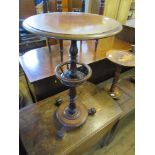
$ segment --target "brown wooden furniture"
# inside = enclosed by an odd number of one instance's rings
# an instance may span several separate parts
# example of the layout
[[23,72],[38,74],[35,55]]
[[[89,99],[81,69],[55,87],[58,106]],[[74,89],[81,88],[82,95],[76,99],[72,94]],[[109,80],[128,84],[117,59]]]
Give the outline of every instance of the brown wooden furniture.
[[[129,77],[135,76],[135,69],[133,69],[135,68],[131,69],[125,72],[120,74],[120,78],[117,84],[117,86],[121,91],[121,95],[119,100],[114,100],[120,107],[122,111],[121,118],[119,119],[121,119],[126,116],[131,112],[134,111],[135,107],[135,84],[127,79],[129,79]],[[111,88],[110,87],[113,80],[113,78],[111,78],[107,80],[98,84],[97,87],[97,88],[99,91],[103,91],[103,90],[107,92],[107,87]]]
[[[69,87],[69,93],[68,95],[69,99],[68,103],[61,104],[59,108],[56,113],[57,121],[64,127],[62,128],[70,129],[78,127],[82,125],[86,122],[88,114],[93,115],[96,111],[92,106],[90,110],[88,110],[85,105],[76,101],[76,87],[80,85],[90,78],[92,71],[90,67],[86,64],[77,61],[78,48],[77,47],[77,40],[84,40],[97,39],[112,36],[118,33],[122,30],[122,26],[116,21],[112,19],[105,17],[97,15],[82,13],[68,13],[57,12],[53,13],[40,14],[30,17],[24,21],[23,26],[30,32],[59,39],[66,39],[71,40],[71,45],[69,50],[69,54],[70,60],[63,63],[57,65],[55,69],[55,73],[56,77],[60,80],[62,84]],[[58,132],[58,136],[62,136],[62,133]]]
[[[72,6],[71,4],[70,5],[67,3],[71,3],[73,2],[71,1],[67,1],[69,0],[62,2],[62,0],[56,0],[57,4],[56,3],[57,7],[56,5],[57,9],[57,12],[67,11],[65,10],[67,9],[64,10],[63,3],[66,3],[64,4],[69,6],[67,7],[69,8],[66,10],[71,10],[70,11],[70,12],[75,11],[74,9],[70,8],[69,7],[70,6]],[[63,50],[64,52],[63,45],[63,40],[61,39],[59,40],[60,46],[60,59],[62,63],[63,61]],[[85,12],[85,0],[82,0],[82,7],[81,12]],[[82,46],[82,41],[80,43]]]
[[[42,49],[35,49],[31,51],[30,51],[19,58],[22,69],[23,69],[29,85],[32,96],[34,103],[36,100],[38,101],[57,93],[66,89],[57,79],[54,74],[54,69],[56,66],[56,64],[60,62],[59,54],[59,45],[52,45],[51,47],[53,52],[49,53],[47,46]],[[120,33],[115,36],[117,37],[110,37],[102,39],[100,39],[96,53],[94,53],[94,47],[95,43],[92,39],[92,41],[83,41],[83,45],[81,49],[79,43],[78,46],[79,52],[78,59],[81,61],[88,63],[91,67],[93,71],[92,78],[91,76],[90,81],[97,84],[98,83],[108,79],[112,77],[115,70],[115,65],[106,59],[106,52],[109,50],[114,49],[127,50],[131,50],[131,44],[134,44],[135,40],[134,38],[135,30],[136,29],[126,26],[123,25],[123,29]],[[68,60],[68,56],[67,51],[69,50],[70,42],[66,41],[64,43],[64,61]],[[35,61],[31,61],[33,56],[34,58],[35,56],[35,60],[37,59],[37,64],[36,61]],[[33,76],[38,77],[40,78],[31,80]],[[45,69],[41,66],[46,66],[46,70],[43,70]]]
[[[103,140],[103,137],[112,130],[113,127],[119,119],[121,115],[121,110],[107,94],[103,91],[98,90],[95,85],[88,82],[78,87],[77,92],[78,95],[77,100],[82,103],[88,108],[93,106],[98,110],[94,116],[89,116],[87,121],[84,125],[79,128],[66,133],[62,140],[56,138],[56,131],[60,128],[60,124],[55,121],[55,112],[58,108],[54,104],[56,99],[60,98],[64,101],[62,104],[67,102],[67,90],[54,96],[46,99],[33,105],[31,105],[20,110],[19,118],[20,120],[20,136],[25,148],[29,155],[48,155],[46,154],[55,155],[53,154],[60,155],[64,154],[67,155],[77,155],[81,154],[87,150],[92,146],[101,140]],[[106,139],[107,143],[110,139]]]
[[[57,79],[54,74],[54,70],[56,66],[60,61],[59,50],[59,44],[55,45],[51,45],[51,50],[54,52],[49,53],[48,48],[46,47],[35,49],[30,51],[19,57],[20,64],[24,72],[26,77],[32,93],[33,98],[37,100],[40,100],[57,93],[66,89]],[[84,63],[89,64],[90,64],[93,70],[93,74],[91,78],[92,83],[93,82],[100,82],[107,78],[110,78],[113,74],[115,65],[109,61],[106,60],[106,51],[113,49],[130,50],[132,46],[128,43],[117,39],[112,37],[105,39],[100,39],[100,41],[98,45],[98,48],[96,53],[94,53],[94,40],[90,41],[83,41],[83,45],[81,49],[80,47],[80,43],[78,41],[78,50],[79,48],[78,61],[86,62]],[[68,52],[70,44],[70,41],[64,41],[64,61],[68,61]]]
[[[59,62],[60,62],[59,51],[59,45],[52,45],[50,49],[54,52],[49,53],[47,47],[32,50],[20,57],[20,63],[23,69],[27,79],[34,102],[37,100],[40,100],[57,93],[66,89],[57,79],[54,75],[54,69]],[[83,45],[81,49],[79,43],[78,46],[79,52],[78,57],[78,61],[81,61],[91,65],[93,69],[93,74],[90,80],[93,82],[100,82],[106,79],[111,77],[114,70],[114,65],[106,60],[106,51],[113,49],[130,50],[132,46],[128,43],[113,37],[108,37],[110,38],[100,39],[98,46],[98,48],[96,53],[94,53],[94,41],[83,41]],[[70,44],[70,42],[66,41],[64,43],[64,60],[65,62],[68,58],[68,52]],[[33,62],[32,60],[33,57]]]
[[[53,12],[55,13],[51,13],[41,14],[30,17],[24,21],[24,26],[27,30],[37,34],[43,35],[47,35],[47,36],[59,39],[65,38],[67,40],[86,40],[97,39],[106,37],[113,36],[118,33],[122,30],[122,26],[116,21],[107,17],[102,16],[94,14],[81,13],[67,12]],[[45,22],[40,22],[40,20],[44,21]]]
[[106,53],[107,60],[108,59],[114,63],[116,64],[116,69],[115,74],[113,79],[112,84],[109,91],[111,97],[115,99],[119,99],[121,94],[117,86],[121,71],[122,67],[123,66],[130,67],[134,67],[135,65],[135,55],[132,53],[128,51],[112,50],[111,50]]
[[[70,10],[69,7],[66,11],[66,8],[63,7],[63,5],[72,6],[67,3],[71,3],[71,1],[66,0],[68,1],[56,0],[56,11],[58,12],[67,11],[69,9]],[[59,40],[60,48],[60,61],[63,62],[63,50],[64,52],[63,45],[63,40],[61,39]],[[43,2],[45,3],[43,8],[43,12],[46,13],[48,12],[47,6],[47,2]],[[82,0],[82,7],[81,11],[84,12],[85,12],[85,0]],[[50,40],[50,38],[47,38],[47,43],[49,50],[50,51],[51,51]],[[73,9],[71,11],[75,11]],[[82,40],[81,43],[82,45]]]

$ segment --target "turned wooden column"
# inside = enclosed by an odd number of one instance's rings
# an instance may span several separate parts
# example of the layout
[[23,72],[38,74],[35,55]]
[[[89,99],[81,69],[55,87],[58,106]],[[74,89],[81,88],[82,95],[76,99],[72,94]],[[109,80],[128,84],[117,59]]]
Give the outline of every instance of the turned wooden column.
[[[76,101],[76,86],[77,86],[83,83],[86,79],[90,77],[91,73],[90,68],[89,70],[87,65],[87,69],[89,73],[86,75],[85,75],[81,72],[77,70],[77,64],[81,64],[77,61],[78,48],[77,47],[77,40],[71,40],[71,44],[70,48],[69,53],[70,60],[61,64],[58,65],[55,72],[57,77],[61,79],[61,82],[69,87],[69,92],[68,94],[69,102],[65,104],[61,104],[56,113],[57,118],[58,120],[64,127],[73,128],[77,127],[81,125],[86,121],[88,114],[88,110],[85,105],[82,104]],[[64,66],[66,63],[67,70],[59,74],[59,67],[61,70],[61,66]],[[58,132],[59,137],[63,132],[60,130]],[[82,65],[85,66],[86,68],[86,65]]]
[[110,93],[114,93],[115,90],[117,86],[118,81],[120,77],[120,73],[122,68],[122,66],[118,65],[116,65],[116,69],[114,75],[114,76],[110,90]]
[[[69,51],[70,53],[70,63],[71,61],[70,68],[70,78],[74,78],[73,79],[77,77],[76,72],[76,65],[77,59],[76,61],[78,50],[77,45],[77,41],[73,40],[71,42],[71,46]],[[68,110],[70,111],[67,111],[71,114],[74,114],[75,112],[76,107],[75,102],[76,92],[76,88],[74,87],[70,87],[69,92],[69,103]]]
[[76,88],[75,87],[71,87],[69,90],[69,102],[68,111],[72,116],[75,112],[76,108],[75,100],[76,94]]
[[76,78],[76,65],[77,59],[76,61],[78,50],[77,45],[77,41],[73,40],[71,42],[70,51],[69,49],[70,55],[70,60],[71,64],[70,69],[71,73],[70,71],[70,77],[72,78]]
[[62,64],[63,61],[63,40],[59,40],[60,46],[60,60]]

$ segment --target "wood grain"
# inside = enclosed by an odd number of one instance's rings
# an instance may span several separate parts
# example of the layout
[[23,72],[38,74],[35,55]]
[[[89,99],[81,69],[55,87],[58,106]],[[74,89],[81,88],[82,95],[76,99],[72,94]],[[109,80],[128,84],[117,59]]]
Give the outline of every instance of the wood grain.
[[21,138],[26,149],[30,155],[46,155],[44,154],[66,155],[68,154],[73,155],[80,154],[93,145],[99,140],[111,129],[114,124],[119,118],[121,114],[121,110],[113,101],[104,91],[98,91],[94,84],[86,83],[78,88],[77,91],[78,96],[77,98],[78,102],[85,104],[87,108],[94,107],[97,109],[97,113],[93,116],[89,116],[85,124],[77,129],[73,130],[67,132],[62,140],[55,139],[55,135],[58,128],[58,126],[54,116],[57,107],[54,106],[55,99],[59,98],[63,99],[63,103],[67,102],[67,95],[68,91],[63,92],[56,95],[40,102],[34,105],[32,105],[22,109],[20,112],[20,128]]
[[122,66],[130,67],[134,67],[135,65],[135,55],[131,52],[127,51],[113,50],[109,50],[106,54],[107,59],[108,59],[114,63]]
[[47,13],[35,15],[28,18],[23,22],[23,25],[25,29],[33,33],[59,39],[78,40],[98,39],[101,38],[112,36],[118,33],[122,30],[122,26],[117,21],[101,15],[77,12],[54,12],[52,13]]
[[[29,82],[33,83],[34,82],[50,77],[54,75],[54,70],[57,64],[60,63],[59,45],[55,45],[51,46],[51,53],[49,53],[49,51],[47,47],[35,49],[30,51],[26,53],[22,56],[20,56],[19,60],[22,67],[25,73],[28,78]],[[110,38],[106,38],[99,40],[98,48],[95,54],[94,49],[94,45],[95,47],[94,41],[83,41],[82,48],[80,46],[80,42],[78,42],[78,61],[83,62],[87,64],[92,64],[90,63],[96,62],[105,58],[106,58],[106,51],[107,51],[111,49],[116,49],[127,50],[131,49],[131,45],[128,43],[117,39],[113,37],[108,37]],[[70,46],[70,42],[68,41],[64,41],[64,53],[63,62],[68,61],[69,56],[68,53]]]

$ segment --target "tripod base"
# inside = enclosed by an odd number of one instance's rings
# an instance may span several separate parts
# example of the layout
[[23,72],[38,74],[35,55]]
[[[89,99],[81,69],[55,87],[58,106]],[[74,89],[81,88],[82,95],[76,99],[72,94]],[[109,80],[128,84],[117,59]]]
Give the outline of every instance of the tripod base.
[[64,103],[61,105],[60,106],[56,112],[56,116],[60,124],[65,127],[71,128],[75,128],[80,126],[84,124],[87,118],[88,114],[88,110],[86,106],[77,102],[76,105],[76,109],[74,114],[70,114],[68,111],[68,103],[66,103],[68,102]]

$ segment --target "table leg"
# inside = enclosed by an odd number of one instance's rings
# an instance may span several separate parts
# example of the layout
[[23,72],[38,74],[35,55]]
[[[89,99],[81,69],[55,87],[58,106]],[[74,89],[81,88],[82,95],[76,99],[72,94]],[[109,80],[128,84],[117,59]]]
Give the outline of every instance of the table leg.
[[63,40],[58,41],[60,42],[60,52],[61,64],[63,61]]
[[117,64],[114,76],[110,90],[110,96],[115,99],[119,99],[120,95],[120,92],[117,87],[118,81],[120,77],[120,73],[122,68],[122,66],[118,65]]
[[51,52],[51,48],[48,36],[46,39],[46,43],[48,47],[49,51],[50,52]]
[[96,41],[95,39],[95,53],[97,50],[98,42],[98,38]]

